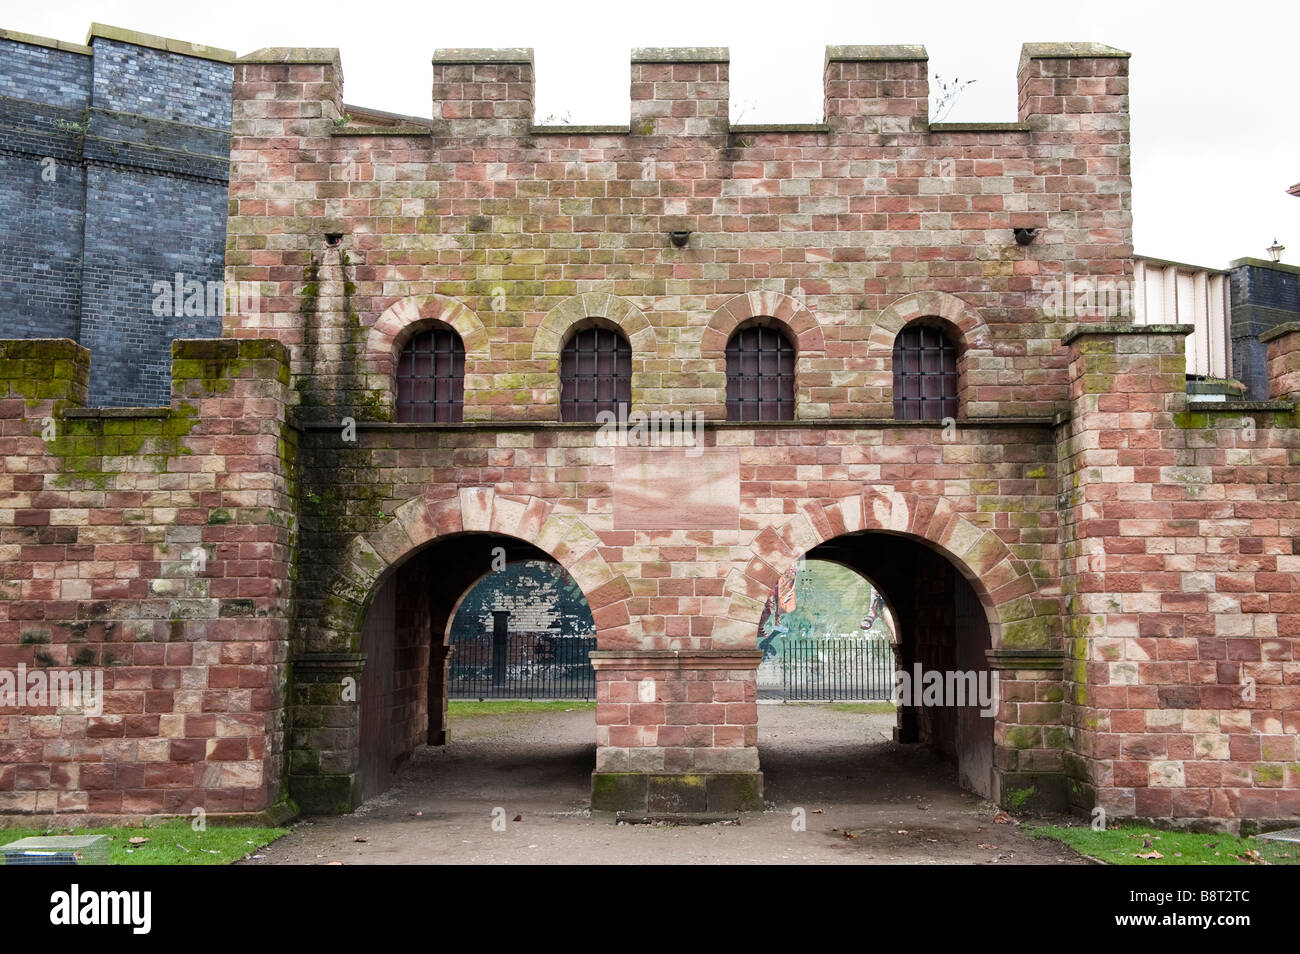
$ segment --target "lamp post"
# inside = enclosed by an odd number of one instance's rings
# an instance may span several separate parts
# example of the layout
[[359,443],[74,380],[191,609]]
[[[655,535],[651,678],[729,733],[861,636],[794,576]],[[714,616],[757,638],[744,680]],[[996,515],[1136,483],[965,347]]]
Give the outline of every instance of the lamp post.
[[1283,251],[1285,251],[1285,246],[1281,245],[1275,238],[1273,243],[1267,250],[1270,257],[1273,262],[1279,262]]

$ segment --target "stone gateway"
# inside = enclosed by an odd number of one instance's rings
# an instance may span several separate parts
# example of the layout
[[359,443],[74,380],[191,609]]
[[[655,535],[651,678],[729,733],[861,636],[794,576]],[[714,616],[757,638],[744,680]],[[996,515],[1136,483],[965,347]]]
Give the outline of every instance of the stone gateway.
[[[1267,333],[1268,400],[1188,406],[1182,325],[1138,325],[1098,309],[1058,307],[1062,282],[1132,283],[1127,53],[1097,44],[1026,44],[1019,65],[1017,122],[932,124],[923,47],[829,47],[821,123],[732,126],[726,49],[636,49],[631,58],[631,116],[618,127],[535,124],[531,50],[438,50],[430,121],[346,107],[337,50],[267,49],[233,59],[225,283],[256,286],[258,308],[225,313],[220,337],[172,342],[170,398],[162,407],[90,408],[91,351],[67,338],[0,341],[0,666],[102,667],[104,712],[0,711],[0,813],[123,818],[165,813],[347,812],[417,747],[445,740],[449,623],[463,594],[492,569],[493,557],[559,562],[583,590],[597,629],[594,809],[709,813],[762,807],[755,681],[758,624],[767,595],[798,558],[828,558],[865,574],[884,595],[898,628],[900,669],[968,673],[975,685],[997,684],[997,708],[917,705],[901,709],[897,737],[947,754],[966,788],[1002,803],[1182,822],[1287,820],[1300,816],[1300,514],[1299,325]],[[704,422],[689,442],[608,441],[601,424],[636,413]]]

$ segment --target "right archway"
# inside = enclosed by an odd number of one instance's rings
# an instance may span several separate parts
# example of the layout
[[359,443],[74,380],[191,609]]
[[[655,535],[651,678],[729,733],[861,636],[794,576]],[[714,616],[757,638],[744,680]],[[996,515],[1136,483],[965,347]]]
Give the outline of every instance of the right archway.
[[[1061,600],[1050,579],[1039,579],[982,514],[961,512],[949,498],[870,486],[859,494],[804,504],[783,523],[760,530],[752,540],[746,568],[728,576],[726,614],[713,623],[714,648],[753,648],[766,597],[775,583],[800,556],[828,558],[854,567],[879,586],[889,602],[914,604],[912,619],[936,635],[923,637],[942,664],[945,644],[966,671],[997,671],[1000,701],[997,716],[964,723],[976,717],[915,712],[899,730],[902,738],[930,733],[937,748],[947,744],[961,768],[964,784],[1007,806],[1066,811],[1072,744],[1062,672]],[[935,580],[951,580],[951,587],[932,592],[907,567],[926,569]],[[941,636],[945,625],[939,613],[949,613],[946,636]],[[949,607],[936,595],[951,592]]]
[[[837,536],[809,550],[806,558],[829,560],[851,568],[872,581],[884,595],[894,616],[896,667],[907,676],[912,690],[899,708],[895,739],[901,743],[921,743],[955,762],[959,783],[964,787],[987,798],[997,798],[994,770],[994,728],[996,709],[987,706],[989,688],[995,686],[987,655],[992,646],[989,621],[979,594],[946,557],[914,537],[880,531],[863,531]],[[937,698],[914,683],[917,672],[939,674],[944,688]],[[964,697],[960,705],[948,690],[959,686]]]

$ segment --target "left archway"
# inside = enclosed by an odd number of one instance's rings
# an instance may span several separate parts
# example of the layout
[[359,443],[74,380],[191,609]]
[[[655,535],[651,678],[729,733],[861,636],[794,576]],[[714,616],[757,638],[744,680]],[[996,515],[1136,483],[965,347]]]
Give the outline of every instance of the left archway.
[[[592,611],[599,649],[626,649],[640,644],[639,620],[630,619],[625,601],[633,594],[626,578],[613,572],[599,552],[599,536],[574,514],[552,512],[552,503],[538,497],[498,495],[490,488],[468,488],[449,498],[414,497],[398,507],[379,529],[353,537],[318,609],[302,621],[307,652],[294,660],[293,726],[290,735],[291,790],[305,812],[347,812],[374,789],[416,745],[441,741],[444,655],[439,656],[449,615],[466,589],[491,568],[494,547],[504,548],[507,561],[534,558],[556,561],[573,577]],[[384,718],[362,724],[361,697],[389,697]],[[367,668],[367,652],[381,651],[391,637],[393,666]],[[350,700],[345,693],[349,678],[354,691]]]
[[[423,744],[442,745],[447,741],[448,723],[449,675],[454,659],[448,637],[451,624],[465,595],[492,572],[525,561],[555,562],[546,552],[516,538],[493,533],[473,532],[440,537],[405,561],[379,585],[365,613],[360,646],[364,661],[360,680],[355,801],[360,802],[389,788],[395,771]],[[488,659],[488,667],[508,665],[504,646],[501,660]]]

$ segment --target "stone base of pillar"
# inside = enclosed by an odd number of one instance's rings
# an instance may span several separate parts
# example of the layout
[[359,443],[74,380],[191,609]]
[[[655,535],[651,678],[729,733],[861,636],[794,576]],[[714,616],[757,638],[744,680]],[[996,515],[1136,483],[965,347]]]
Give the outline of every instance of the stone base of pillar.
[[354,653],[313,653],[299,655],[292,660],[288,783],[290,795],[304,814],[344,814],[355,808],[357,804],[359,724],[356,692],[365,662],[365,655]]
[[597,773],[592,774],[592,809],[631,815],[716,815],[747,811],[760,811],[763,807],[762,793],[763,777],[761,772],[704,774],[656,775],[637,773]]
[[637,815],[708,815],[762,809],[762,775],[759,770],[755,671],[763,656],[758,650],[627,650],[594,652],[590,656],[597,675],[597,762],[592,778],[592,809]]

